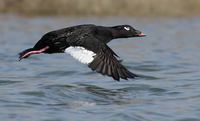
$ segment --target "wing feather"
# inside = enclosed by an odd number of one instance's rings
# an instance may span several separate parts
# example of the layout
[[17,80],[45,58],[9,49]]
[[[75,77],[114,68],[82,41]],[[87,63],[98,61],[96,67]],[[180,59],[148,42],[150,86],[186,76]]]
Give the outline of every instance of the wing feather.
[[93,52],[95,55],[96,56],[92,56],[92,61],[89,63],[87,63],[88,65],[92,70],[102,74],[103,75],[111,76],[114,79],[118,81],[122,78],[122,79],[135,78],[136,76],[136,75],[127,70],[121,63],[121,61],[116,58],[119,57],[112,49],[100,40],[91,34],[86,33],[81,36],[81,37],[76,39],[76,41],[69,42],[70,47],[71,46],[75,46],[74,45],[82,47],[89,51]]
[[120,62],[116,57],[118,57],[116,53],[114,53],[112,49],[111,49],[105,44],[103,44],[100,48],[95,57],[93,61],[88,65],[92,70],[102,74],[105,75],[113,77],[113,79],[117,80],[118,82],[120,79],[121,78],[127,80],[129,78],[135,78],[136,76],[136,75],[126,69]]

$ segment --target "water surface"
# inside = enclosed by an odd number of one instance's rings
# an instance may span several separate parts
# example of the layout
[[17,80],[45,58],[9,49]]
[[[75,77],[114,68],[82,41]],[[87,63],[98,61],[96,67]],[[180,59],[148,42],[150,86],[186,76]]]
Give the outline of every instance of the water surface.
[[[94,18],[90,17],[86,18],[42,17],[36,18],[27,18],[9,15],[1,15],[0,18],[0,104],[0,119],[6,121],[67,121],[65,120],[74,121],[132,121],[200,121],[200,52],[200,18],[191,18],[181,19],[177,18],[169,19],[126,18]],[[65,27],[85,23],[93,23],[99,25],[106,25],[129,24],[149,35],[144,38],[135,38],[114,40],[108,44],[123,60],[123,64],[130,70],[135,73],[141,75],[141,77],[133,80],[116,82],[111,78],[92,72],[87,66],[80,63],[68,55],[64,54],[45,55],[44,54],[33,56],[26,60],[18,62],[18,53],[24,49],[32,47],[40,38],[44,34],[49,31]]]

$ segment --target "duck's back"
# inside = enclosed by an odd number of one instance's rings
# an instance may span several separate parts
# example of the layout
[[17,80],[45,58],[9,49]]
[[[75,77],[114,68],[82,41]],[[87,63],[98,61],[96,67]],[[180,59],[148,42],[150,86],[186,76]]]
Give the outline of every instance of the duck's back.
[[65,28],[53,31],[52,31],[46,34],[52,34],[57,36],[58,37],[59,37],[66,36],[64,37],[77,36],[75,37],[79,36],[83,35],[83,34],[91,32],[92,29],[93,31],[93,27],[94,28],[97,26],[90,24],[87,24],[83,25],[74,26],[66,28]]
[[64,43],[61,41],[64,41],[68,43],[68,44],[72,44],[72,45],[83,38],[86,35],[91,34],[93,30],[96,26],[91,24],[87,24],[83,25],[79,25],[66,28],[64,28],[57,30],[51,31],[47,33],[43,36],[42,37],[38,42],[37,44],[36,42],[35,48],[36,48],[42,45],[43,44],[59,42]]

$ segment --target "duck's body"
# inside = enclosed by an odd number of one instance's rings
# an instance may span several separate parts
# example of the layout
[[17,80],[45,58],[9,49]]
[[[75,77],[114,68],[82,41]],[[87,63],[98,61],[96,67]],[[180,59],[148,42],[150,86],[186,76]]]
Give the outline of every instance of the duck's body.
[[144,36],[144,34],[128,25],[123,25],[111,27],[106,27],[93,25],[89,24],[91,25],[80,25],[62,29],[54,31],[49,32],[42,37],[36,44],[33,48],[28,49],[20,53],[20,60],[24,58],[26,58],[33,54],[46,53],[52,54],[53,53],[64,53],[64,52],[68,53],[81,62],[88,65],[92,70],[95,70],[100,73],[104,75],[112,76],[115,80],[119,80],[120,78],[124,79],[137,77],[136,76],[136,75],[127,70],[124,66],[122,66],[120,62],[116,59],[117,55],[107,46],[107,43],[111,41],[113,39],[122,38],[135,37],[139,37]]

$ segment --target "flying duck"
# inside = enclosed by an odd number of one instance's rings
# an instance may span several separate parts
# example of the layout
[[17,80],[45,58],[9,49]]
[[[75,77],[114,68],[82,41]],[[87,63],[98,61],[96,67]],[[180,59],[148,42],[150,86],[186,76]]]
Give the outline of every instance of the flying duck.
[[121,25],[110,27],[99,26],[88,24],[82,25],[74,26],[53,31],[47,33],[37,42],[33,48],[26,49],[19,54],[19,60],[26,58],[34,54],[47,53],[47,54],[60,53],[67,53],[82,63],[88,65],[88,67],[95,71],[104,75],[111,76],[115,80],[119,81],[121,77],[122,79],[134,78],[138,76],[128,70],[122,65],[120,60],[118,60],[119,56],[106,44],[114,39],[121,38],[138,37],[142,37],[146,35],[135,29],[129,25]]

